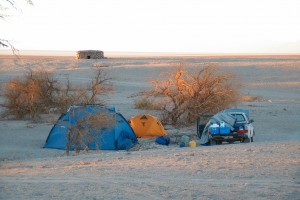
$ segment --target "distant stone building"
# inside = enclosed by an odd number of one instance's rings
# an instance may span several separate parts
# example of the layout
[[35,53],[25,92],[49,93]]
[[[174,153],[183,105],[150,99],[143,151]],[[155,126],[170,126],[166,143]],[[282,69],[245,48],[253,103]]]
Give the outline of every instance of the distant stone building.
[[104,57],[104,52],[99,50],[80,50],[82,51],[77,51],[77,59],[103,59]]

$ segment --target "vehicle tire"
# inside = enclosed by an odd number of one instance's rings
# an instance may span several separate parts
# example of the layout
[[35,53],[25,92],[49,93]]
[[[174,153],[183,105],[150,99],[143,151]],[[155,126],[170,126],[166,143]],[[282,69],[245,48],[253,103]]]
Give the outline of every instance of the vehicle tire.
[[217,144],[215,140],[211,139],[210,140],[210,145],[216,145]]
[[250,139],[252,144],[253,140],[254,142],[254,137],[253,135]]
[[250,138],[245,138],[241,141],[244,143],[249,143],[250,142]]
[[236,141],[233,140],[228,141],[229,144],[232,144]]

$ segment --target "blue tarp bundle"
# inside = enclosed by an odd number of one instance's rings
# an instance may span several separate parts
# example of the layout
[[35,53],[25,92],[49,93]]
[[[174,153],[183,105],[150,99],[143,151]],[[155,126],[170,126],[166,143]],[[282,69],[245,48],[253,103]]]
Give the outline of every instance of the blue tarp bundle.
[[169,145],[170,143],[170,138],[167,136],[159,136],[161,137],[157,137],[155,141],[157,143],[163,145]]
[[[86,147],[93,150],[97,149],[106,150],[126,150],[132,147],[137,141],[137,139],[132,129],[125,118],[121,114],[116,112],[114,107],[108,107],[97,105],[84,105],[80,106],[71,106],[68,110],[66,114],[61,115],[58,121],[53,127],[50,132],[44,146],[46,148],[62,149],[66,149],[68,142],[67,138],[71,128],[77,126],[79,122],[82,129],[84,130],[88,130],[90,135],[89,139],[85,138],[84,141]],[[90,128],[89,125],[83,122],[87,121],[90,117],[97,116],[100,112],[108,114],[115,119],[115,123],[109,127],[96,129],[94,128]],[[71,146],[71,151],[75,148]]]

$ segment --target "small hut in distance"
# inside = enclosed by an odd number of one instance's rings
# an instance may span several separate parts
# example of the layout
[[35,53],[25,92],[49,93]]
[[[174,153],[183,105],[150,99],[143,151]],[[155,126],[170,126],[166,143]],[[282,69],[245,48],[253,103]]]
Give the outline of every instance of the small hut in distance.
[[104,56],[104,52],[99,50],[79,50],[81,51],[77,51],[77,59],[102,59],[106,58]]

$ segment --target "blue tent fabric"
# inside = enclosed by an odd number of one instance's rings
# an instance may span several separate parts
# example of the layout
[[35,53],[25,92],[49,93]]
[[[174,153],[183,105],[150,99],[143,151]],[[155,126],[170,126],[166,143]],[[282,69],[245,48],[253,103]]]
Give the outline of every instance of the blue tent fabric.
[[[119,113],[115,111],[114,107],[108,107],[97,105],[84,105],[80,106],[71,106],[68,110],[66,114],[61,115],[57,123],[53,127],[50,132],[46,141],[44,148],[49,148],[60,149],[65,150],[68,144],[67,136],[69,131],[73,126],[78,125],[78,121],[84,122],[87,118],[91,116],[96,116],[100,112],[108,113],[114,117],[116,121],[112,126],[101,130],[91,129],[89,133],[92,139],[92,140],[88,142],[89,138],[84,138],[84,143],[89,149],[94,150],[98,149],[103,150],[127,150],[133,146],[137,141],[137,139],[132,129],[125,118]],[[88,124],[83,123],[81,128],[87,130],[89,129]],[[71,146],[71,150],[75,150],[73,146]]]
[[116,146],[117,144],[117,149],[122,150],[127,150],[133,146],[134,144],[132,140],[130,139],[130,135],[128,135],[128,132],[121,131],[120,137],[118,138],[117,142]]

